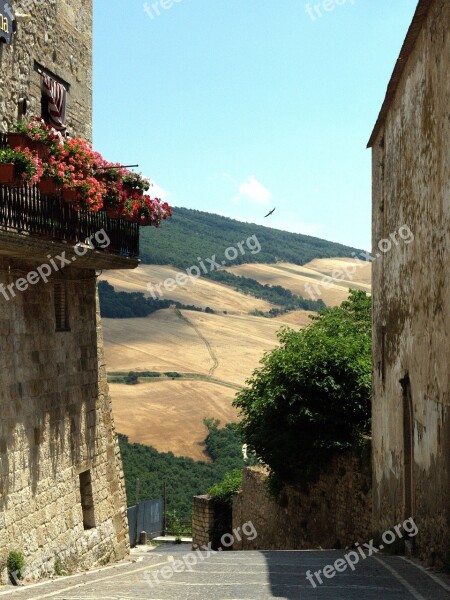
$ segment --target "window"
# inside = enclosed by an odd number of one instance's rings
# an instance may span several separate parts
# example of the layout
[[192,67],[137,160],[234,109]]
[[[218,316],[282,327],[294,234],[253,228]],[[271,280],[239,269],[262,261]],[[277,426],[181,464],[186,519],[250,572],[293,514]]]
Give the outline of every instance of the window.
[[60,282],[55,282],[54,287],[54,305],[55,309],[56,331],[59,332],[63,332],[70,331],[68,314],[67,291],[66,286],[66,282],[62,281]]
[[91,471],[89,470],[79,474],[81,502],[83,517],[83,524],[85,531],[96,527],[95,520],[94,504],[92,486]]

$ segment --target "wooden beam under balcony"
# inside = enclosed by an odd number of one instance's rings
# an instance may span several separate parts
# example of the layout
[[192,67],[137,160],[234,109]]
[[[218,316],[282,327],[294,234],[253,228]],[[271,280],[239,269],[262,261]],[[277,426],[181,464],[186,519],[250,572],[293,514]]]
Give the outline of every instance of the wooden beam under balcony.
[[133,257],[121,256],[105,249],[91,249],[88,245],[79,243],[77,247],[68,243],[55,241],[34,235],[21,234],[11,231],[0,231],[0,256],[15,258],[36,264],[46,264],[50,262],[49,256],[59,265],[61,261],[57,257],[61,256],[71,264],[72,268],[105,270],[112,269],[135,269],[139,264],[139,258]]

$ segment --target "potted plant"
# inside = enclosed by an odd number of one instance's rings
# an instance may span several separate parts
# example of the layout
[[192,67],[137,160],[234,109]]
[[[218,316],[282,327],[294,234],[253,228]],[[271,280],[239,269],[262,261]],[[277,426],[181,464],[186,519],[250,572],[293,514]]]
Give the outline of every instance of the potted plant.
[[102,160],[100,164],[94,166],[95,172],[95,176],[99,181],[106,182],[111,182],[116,183],[121,182],[126,171],[119,163],[112,163]]
[[151,199],[149,195],[142,196],[138,193],[135,192],[125,201],[123,213],[125,219],[130,221],[139,223],[142,226],[147,226],[149,225],[157,227],[161,224],[161,221],[166,219],[173,214],[168,203],[162,203],[159,198]]
[[77,202],[81,208],[85,208],[97,211],[103,206],[103,197],[106,193],[106,185],[93,176],[96,165],[104,161],[99,153],[93,151],[91,145],[87,142],[79,138],[73,138],[64,141],[64,143],[56,149],[54,157],[58,165],[58,175],[63,179],[63,197],[66,202]]
[[60,195],[64,182],[64,178],[65,172],[62,164],[52,155],[47,163],[43,163],[43,173],[38,185],[41,193],[45,195]]
[[114,182],[110,181],[109,182],[105,182],[106,190],[104,201],[104,207],[109,218],[116,219],[123,217],[124,203],[128,199],[128,195],[124,189],[121,181]]
[[135,193],[143,197],[144,192],[149,190],[151,185],[150,181],[146,178],[143,177],[141,173],[135,173],[131,171],[125,170],[123,177],[123,185],[125,190],[131,194]]
[[32,186],[38,182],[43,172],[42,162],[37,155],[33,153],[27,148],[22,150],[7,148],[0,151],[0,183],[8,185],[11,187],[21,187],[25,184]]
[[13,128],[13,131],[8,133],[8,143],[11,148],[18,148],[23,149],[28,148],[32,151],[35,151],[42,160],[48,159],[54,146],[61,144],[63,139],[61,134],[49,125],[42,119],[38,117],[34,117],[31,122],[21,121]]
[[[71,190],[76,193],[75,203],[77,209],[85,209],[93,212],[97,212],[103,207],[106,190],[104,183],[100,182],[92,175],[85,177],[80,174],[78,179]],[[66,190],[66,195],[68,191]]]

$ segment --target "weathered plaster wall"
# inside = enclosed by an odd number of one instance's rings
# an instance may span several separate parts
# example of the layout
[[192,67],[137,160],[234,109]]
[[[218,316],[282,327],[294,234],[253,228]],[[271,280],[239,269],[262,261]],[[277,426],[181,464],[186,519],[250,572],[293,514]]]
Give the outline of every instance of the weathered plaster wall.
[[[28,577],[34,578],[53,571],[55,558],[59,555],[66,568],[86,568],[124,557],[128,551],[128,539],[124,482],[112,414],[103,354],[103,344],[96,289],[95,271],[68,268],[63,272],[67,287],[70,332],[55,332],[54,281],[62,279],[61,273],[46,284],[42,282],[9,300],[0,295],[0,552],[4,557],[11,550],[22,551],[26,557]],[[84,531],[80,491],[79,474],[91,469],[96,528]],[[32,269],[32,264],[4,258],[0,260],[0,283],[7,285]]]
[[18,120],[18,100],[26,95],[30,101],[28,116],[41,115],[40,75],[33,69],[35,61],[57,75],[70,85],[67,102],[68,133],[91,139],[92,131],[92,0],[15,0],[15,7],[22,13],[30,13],[31,21],[19,22],[11,45],[0,44],[0,130],[7,131],[12,124]]
[[272,499],[266,487],[267,473],[260,469],[244,469],[242,489],[234,499],[233,506],[233,529],[241,528],[247,522],[252,522],[258,536],[253,540],[248,540],[244,536],[240,542],[236,540],[232,550],[276,550],[326,548],[343,548],[357,542],[362,542],[371,538],[372,502],[370,457],[365,460],[352,456],[343,456],[334,460],[328,472],[323,474],[316,483],[312,484],[307,492],[301,487],[287,487],[282,493],[278,503]]
[[[414,243],[396,246],[373,263],[374,341],[373,428],[374,494],[374,529],[388,529],[405,517],[414,516],[420,531],[416,539],[418,553],[427,559],[443,558],[450,550],[450,260],[450,71],[450,4],[445,0],[435,0],[406,68],[384,126],[373,148],[373,254],[378,254],[377,243],[407,224],[414,234]],[[411,436],[413,440],[412,483],[408,485],[407,455],[408,423],[404,424],[404,413],[408,404],[408,393],[412,403]],[[406,385],[405,375],[409,377],[411,389],[404,392],[400,380]],[[412,492],[412,507],[407,499],[410,488]]]

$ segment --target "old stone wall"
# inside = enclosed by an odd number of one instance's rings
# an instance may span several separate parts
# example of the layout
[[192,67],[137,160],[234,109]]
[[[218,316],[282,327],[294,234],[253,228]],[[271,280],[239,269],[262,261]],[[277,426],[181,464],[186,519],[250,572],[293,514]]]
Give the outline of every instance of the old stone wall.
[[210,541],[210,532],[214,524],[214,502],[207,496],[198,496],[193,498],[192,527],[193,549],[195,549],[207,546]]
[[[103,344],[97,296],[95,271],[66,267],[65,271],[55,274],[48,283],[40,283],[8,300],[0,293],[0,561],[12,550],[21,551],[26,557],[26,577],[32,579],[53,572],[57,555],[67,570],[90,567],[125,557],[129,549],[123,472],[116,438],[103,356]],[[0,284],[6,286],[31,270],[34,265],[16,259],[0,258]],[[64,285],[66,290],[68,331],[56,331],[55,312],[55,284]],[[92,493],[88,500],[82,499],[80,474],[87,472],[91,481]]]
[[357,542],[365,542],[371,538],[372,505],[370,459],[359,458],[352,456],[343,456],[334,460],[327,473],[323,474],[307,491],[305,487],[286,487],[276,502],[267,489],[267,474],[263,469],[251,468],[244,470],[242,490],[234,497],[233,508],[233,530],[237,530],[250,521],[256,530],[258,536],[252,541],[243,536],[241,540],[236,535],[233,550],[277,550],[327,548],[343,548]]
[[448,75],[450,71],[450,3],[446,0],[435,0],[409,57],[384,124],[373,146],[373,255],[379,254],[378,241],[387,238],[406,225],[414,236],[414,242],[396,244],[373,263],[374,347],[373,422],[374,496],[374,530],[386,530],[401,520],[413,516],[420,530],[415,541],[418,554],[425,559],[442,561],[450,550],[450,373],[449,368],[450,342],[450,83]]
[[[56,558],[60,559],[63,569],[69,571],[96,566],[125,556],[129,549],[124,479],[107,384],[96,283],[95,268],[105,268],[99,253],[90,252],[90,262],[79,259],[76,268],[70,266],[54,273],[47,283],[40,282],[19,293],[19,280],[44,262],[50,263],[65,246],[49,242],[48,257],[42,256],[45,240],[14,232],[4,230],[0,250],[0,579],[6,580],[5,563],[8,553],[13,550],[23,552],[26,560],[25,578],[32,579],[54,572]],[[16,0],[12,3],[15,11],[22,14],[11,44],[0,44],[0,130],[7,131],[19,118],[19,98],[27,98],[29,106],[26,117],[41,116],[41,77],[38,70],[42,68],[66,84],[68,134],[92,139],[92,0]],[[123,260],[109,255],[114,268],[124,268]],[[16,283],[14,294],[6,290],[11,283]]]
[[70,86],[67,98],[67,111],[68,133],[91,140],[92,134],[92,0],[16,0],[12,3],[17,11],[31,16],[30,20],[18,22],[17,30],[10,45],[0,44],[0,130],[7,131],[18,119],[18,98],[28,97],[30,104],[27,116],[41,115],[41,93],[40,89],[41,77],[35,69],[35,62],[55,74]]

